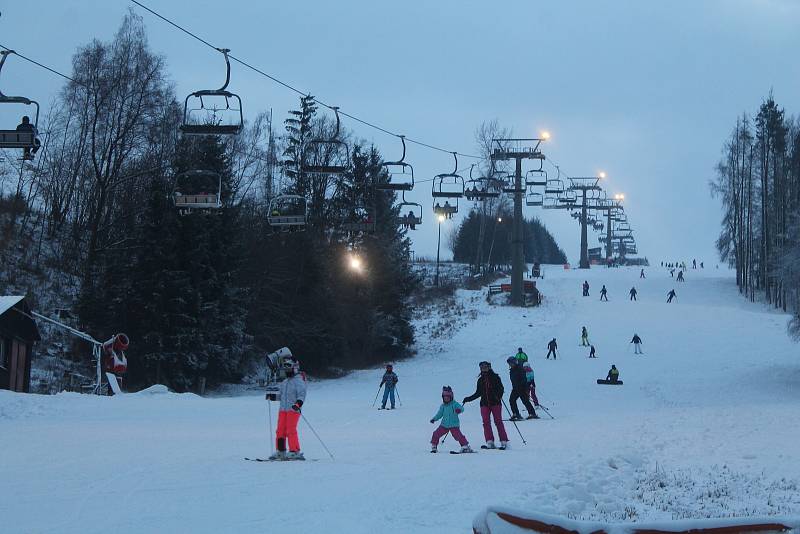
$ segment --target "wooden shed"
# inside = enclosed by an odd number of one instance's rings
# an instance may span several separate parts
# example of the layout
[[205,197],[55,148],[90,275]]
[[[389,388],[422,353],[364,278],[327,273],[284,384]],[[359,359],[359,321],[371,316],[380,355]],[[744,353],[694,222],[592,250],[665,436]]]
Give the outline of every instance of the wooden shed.
[[23,296],[0,296],[0,389],[6,389],[19,392],[29,392],[30,386],[31,363],[33,355],[33,344],[41,339],[35,321],[31,318],[30,310]]

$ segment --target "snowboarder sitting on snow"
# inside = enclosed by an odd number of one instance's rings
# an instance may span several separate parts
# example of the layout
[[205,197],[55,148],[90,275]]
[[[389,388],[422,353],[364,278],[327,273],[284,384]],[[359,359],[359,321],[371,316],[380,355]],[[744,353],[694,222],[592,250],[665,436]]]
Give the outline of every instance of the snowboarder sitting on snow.
[[490,362],[485,361],[479,362],[480,374],[477,381],[475,393],[463,399],[463,405],[480,397],[480,409],[483,425],[484,435],[486,442],[486,448],[495,449],[494,437],[491,426],[490,415],[494,419],[501,445],[500,449],[505,449],[508,444],[508,439],[502,418],[502,411],[501,406],[504,390],[500,376],[492,370]]
[[619,372],[616,367],[615,365],[612,365],[607,375],[606,380],[612,383],[614,383],[618,382],[619,378]]
[[674,298],[676,297],[676,293],[674,289],[672,289],[668,294],[668,296],[667,303],[671,303],[673,299]]
[[637,299],[637,289],[636,291],[635,287],[632,287],[629,293],[630,295],[630,300],[632,301],[636,301]]
[[523,351],[521,347],[519,347],[517,353],[515,357],[518,361],[520,365],[522,365],[528,361],[528,358],[527,354]]
[[595,352],[595,348],[592,344],[590,347],[590,353],[589,358],[596,358]]
[[280,403],[278,422],[276,432],[276,452],[269,458],[273,460],[305,460],[300,448],[297,431],[297,427],[301,414],[301,409],[305,401],[307,388],[304,376],[300,373],[298,361],[293,357],[283,359],[282,366],[287,378],[280,383],[279,399]]
[[509,399],[512,413],[511,420],[522,420],[517,403],[518,399],[522,401],[529,415],[526,419],[535,419],[539,418],[529,400],[528,385],[525,372],[523,368],[514,357],[510,357],[507,361],[509,365],[509,373],[512,386],[512,392]]
[[606,285],[603,285],[600,292],[600,300],[603,301],[603,300],[608,301],[607,294],[607,290],[605,286]]
[[458,442],[461,446],[461,453],[475,452],[470,447],[467,439],[460,430],[459,414],[463,412],[463,406],[455,401],[453,392],[451,386],[444,386],[442,390],[442,404],[436,414],[430,421],[431,424],[438,420],[442,420],[441,424],[433,433],[431,440],[431,452],[436,454],[439,440],[449,432]]
[[587,329],[584,325],[582,328],[581,335],[581,346],[589,346],[590,344],[588,338],[588,333]]
[[642,342],[641,338],[635,333],[632,339],[631,343],[633,343],[634,344],[635,354],[642,354],[641,346]]
[[528,385],[530,397],[535,407],[539,407],[538,399],[535,391],[536,387],[535,380],[535,375],[533,370],[529,363],[525,363],[523,367]]
[[390,398],[390,409],[395,409],[395,387],[398,381],[398,377],[393,371],[393,366],[390,364],[386,366],[386,371],[383,376],[379,388],[384,385],[384,393],[382,401],[381,409],[386,409],[386,403]]
[[553,338],[548,344],[548,351],[546,359],[549,359],[551,354],[553,355],[553,359],[556,359],[556,355],[557,345],[556,338]]

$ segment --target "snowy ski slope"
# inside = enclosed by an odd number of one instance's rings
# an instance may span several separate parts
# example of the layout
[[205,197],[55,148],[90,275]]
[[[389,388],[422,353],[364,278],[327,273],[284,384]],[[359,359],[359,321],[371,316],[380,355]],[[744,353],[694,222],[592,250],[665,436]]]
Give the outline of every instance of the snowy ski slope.
[[[451,339],[418,339],[419,357],[395,365],[402,408],[384,412],[371,408],[382,370],[362,371],[338,380],[311,383],[304,413],[337,458],[332,462],[305,424],[300,424],[301,442],[307,457],[318,461],[258,464],[241,458],[268,455],[267,406],[261,394],[213,399],[167,393],[143,393],[110,398],[65,394],[50,397],[0,392],[0,448],[3,460],[0,478],[0,530],[7,532],[262,532],[432,533],[469,532],[473,517],[487,504],[585,519],[614,521],[800,513],[800,443],[800,349],[785,336],[786,316],[738,297],[731,273],[724,270],[686,271],[686,283],[676,284],[665,270],[649,267],[647,280],[638,280],[638,269],[564,271],[550,266],[539,286],[546,296],[542,308],[523,310],[488,306],[482,292],[459,292],[459,299],[472,314]],[[441,386],[451,385],[458,400],[473,392],[480,359],[490,360],[509,388],[505,360],[520,345],[529,353],[536,371],[539,397],[557,419],[520,422],[527,446],[508,424],[513,449],[460,456],[428,454],[432,417],[439,405]],[[460,426],[475,449],[483,442],[477,401],[468,405]],[[597,386],[613,362],[620,370],[624,387]],[[587,359],[588,349],[577,346],[583,324],[597,349],[598,360]],[[560,348],[558,361],[545,361],[546,341],[557,336]],[[629,342],[635,332],[643,338],[644,356],[635,356]],[[598,302],[601,283],[608,285],[610,302]],[[591,283],[591,297],[582,298],[580,286],[585,278]],[[678,296],[674,304],[665,304],[667,291],[675,286]],[[639,302],[627,301],[632,284],[639,290]],[[450,436],[440,450],[456,448]]]

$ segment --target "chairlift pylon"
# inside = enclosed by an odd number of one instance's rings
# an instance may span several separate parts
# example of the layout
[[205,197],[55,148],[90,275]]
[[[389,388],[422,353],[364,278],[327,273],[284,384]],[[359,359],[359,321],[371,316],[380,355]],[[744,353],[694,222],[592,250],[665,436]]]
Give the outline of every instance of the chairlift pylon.
[[[219,89],[203,90],[196,91],[188,95],[185,99],[183,121],[179,130],[185,135],[195,136],[204,135],[219,135],[223,136],[238,135],[243,128],[244,122],[241,97],[227,90],[230,80],[231,65],[228,55],[231,50],[222,48],[216,50],[223,54],[226,64],[226,77],[225,82]],[[224,108],[209,107],[203,98],[218,101],[221,97],[224,101]],[[223,112],[231,119],[227,122],[218,121],[217,116],[218,112]],[[199,107],[189,108],[191,99],[197,100]]]
[[[40,145],[38,138],[38,122],[40,107],[37,102],[26,97],[20,96],[9,96],[4,94],[0,90],[0,104],[19,104],[29,106],[35,106],[35,113],[33,122],[31,125],[29,118],[27,124],[24,120],[14,130],[6,129],[0,130],[0,148],[15,149],[23,149],[23,160],[33,160],[32,153],[35,153]],[[6,61],[9,56],[17,53],[12,50],[0,50],[0,75]]]
[[388,173],[388,178],[386,182],[376,183],[375,188],[379,190],[402,191],[404,192],[413,190],[415,184],[413,167],[408,163],[404,161],[406,154],[405,135],[398,135],[402,143],[403,150],[402,156],[398,161],[390,162],[383,162],[380,167]]
[[[349,145],[339,138],[340,130],[340,119],[338,106],[329,107],[334,111],[336,119],[334,134],[328,138],[315,138],[309,141],[303,152],[303,161],[301,165],[302,172],[310,174],[337,177],[346,174],[350,168],[350,158]],[[307,159],[310,153],[314,159],[311,163]]]

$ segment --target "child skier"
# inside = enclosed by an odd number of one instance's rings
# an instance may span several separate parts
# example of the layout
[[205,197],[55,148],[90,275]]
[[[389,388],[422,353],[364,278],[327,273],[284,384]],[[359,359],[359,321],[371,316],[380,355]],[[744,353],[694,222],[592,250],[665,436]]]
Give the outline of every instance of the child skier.
[[384,393],[382,401],[381,409],[386,409],[386,403],[390,398],[390,409],[395,409],[395,387],[398,381],[398,377],[393,371],[393,366],[390,364],[386,366],[386,371],[383,376],[379,388],[384,385]]
[[529,363],[525,363],[523,367],[528,384],[530,397],[535,407],[540,407],[535,391],[536,387],[535,380],[535,375],[533,370]]
[[496,448],[490,420],[490,414],[494,421],[500,441],[500,449],[506,449],[508,445],[508,439],[502,418],[502,397],[504,390],[500,376],[492,370],[490,362],[485,361],[479,362],[480,374],[477,381],[475,393],[463,399],[463,405],[480,397],[480,408],[486,445],[480,448],[492,449]]
[[590,346],[590,344],[588,338],[588,333],[587,329],[584,325],[582,328],[581,335],[581,346]]
[[283,368],[287,378],[280,383],[279,398],[280,404],[276,436],[276,451],[269,459],[274,460],[305,460],[300,448],[297,430],[297,425],[301,415],[301,409],[305,401],[307,388],[304,376],[300,373],[298,361],[292,357],[283,360]]
[[641,338],[635,333],[632,339],[631,343],[635,344],[634,345],[635,350],[635,354],[642,354],[641,346],[642,342]]
[[431,424],[438,420],[442,420],[441,424],[433,433],[431,439],[431,453],[436,453],[438,448],[439,440],[449,432],[451,433],[461,446],[460,453],[470,453],[474,452],[470,447],[467,439],[460,430],[459,414],[463,412],[463,406],[454,400],[453,392],[451,386],[444,386],[442,390],[442,404],[434,417],[430,421]]

